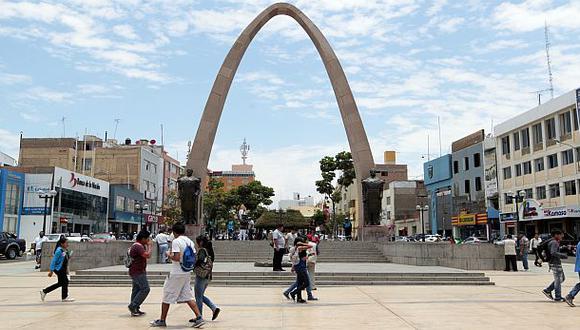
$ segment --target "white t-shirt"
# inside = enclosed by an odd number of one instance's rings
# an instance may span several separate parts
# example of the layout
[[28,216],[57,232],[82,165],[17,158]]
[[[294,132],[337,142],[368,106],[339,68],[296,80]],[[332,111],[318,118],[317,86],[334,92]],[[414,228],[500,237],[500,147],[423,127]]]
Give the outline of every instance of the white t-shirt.
[[290,232],[286,234],[285,238],[288,244],[288,247],[290,247],[294,246],[294,243],[296,236]]
[[542,241],[542,239],[540,238],[532,238],[530,241],[530,252],[531,250],[531,249],[535,248],[539,247],[538,246]]
[[309,247],[307,251],[308,257],[308,261],[312,263],[316,263],[317,261],[317,251],[316,253],[317,244],[313,242],[310,242],[308,243]]
[[281,233],[277,228],[273,233],[273,239],[275,243],[275,247],[282,249],[285,248],[285,241],[283,233]]
[[165,244],[167,244],[169,241],[169,237],[167,234],[163,233],[159,233],[155,238],[156,243],[160,245]]
[[[187,236],[183,235],[177,238],[173,239],[171,246],[171,253],[181,253],[182,258],[186,247],[191,246],[194,252],[196,252],[195,248],[195,244]],[[170,274],[174,275],[187,274],[191,272],[184,272],[181,267],[180,262],[172,260],[172,268]]]
[[37,250],[41,250],[42,246],[43,243],[49,240],[48,239],[46,236],[45,236],[41,238],[39,237],[41,236],[37,236],[34,241],[35,245],[35,249]]
[[515,240],[511,239],[507,239],[503,241],[505,255],[516,255],[516,244]]

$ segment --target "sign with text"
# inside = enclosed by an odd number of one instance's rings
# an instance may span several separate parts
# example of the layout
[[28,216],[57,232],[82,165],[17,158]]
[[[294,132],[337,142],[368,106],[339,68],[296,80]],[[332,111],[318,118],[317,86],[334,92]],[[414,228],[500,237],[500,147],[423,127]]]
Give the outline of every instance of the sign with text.
[[55,167],[54,174],[54,186],[58,187],[62,184],[62,188],[98,196],[108,198],[109,194],[109,183],[105,181],[57,167]]

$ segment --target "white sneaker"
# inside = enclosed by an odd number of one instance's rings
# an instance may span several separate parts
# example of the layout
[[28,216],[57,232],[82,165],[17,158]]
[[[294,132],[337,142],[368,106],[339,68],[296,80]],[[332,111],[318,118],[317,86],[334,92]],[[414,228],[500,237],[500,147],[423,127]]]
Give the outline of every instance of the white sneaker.
[[64,299],[62,299],[62,302],[74,302],[75,300],[74,298],[68,297]]
[[40,290],[40,297],[42,302],[43,302],[45,301],[46,293],[42,290]]

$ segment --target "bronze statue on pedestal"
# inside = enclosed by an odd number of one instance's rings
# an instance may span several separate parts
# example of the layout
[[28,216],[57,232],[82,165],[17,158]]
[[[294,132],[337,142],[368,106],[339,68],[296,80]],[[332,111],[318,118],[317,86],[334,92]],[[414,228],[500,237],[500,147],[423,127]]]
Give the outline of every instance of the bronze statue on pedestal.
[[198,224],[199,210],[199,197],[201,194],[201,179],[193,176],[193,170],[187,168],[186,175],[178,179],[178,193],[181,204],[182,217],[185,224]]
[[370,177],[362,181],[362,189],[364,213],[364,225],[380,225],[381,219],[381,206],[382,200],[383,188],[385,181],[376,177],[376,171],[371,169],[370,173]]

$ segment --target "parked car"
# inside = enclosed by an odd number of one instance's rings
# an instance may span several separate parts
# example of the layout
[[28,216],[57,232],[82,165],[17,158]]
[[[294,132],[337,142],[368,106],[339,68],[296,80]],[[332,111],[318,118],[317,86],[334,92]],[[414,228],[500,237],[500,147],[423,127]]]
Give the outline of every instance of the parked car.
[[407,237],[403,236],[395,236],[394,239],[395,242],[409,242],[409,239]]
[[5,232],[0,232],[0,254],[4,255],[8,259],[14,259],[18,256],[21,256],[26,249],[26,243],[24,239],[19,239],[13,234]]
[[463,244],[477,244],[486,243],[488,242],[487,239],[483,238],[471,237],[469,237],[467,238],[460,243]]
[[425,241],[428,242],[442,242],[441,235],[437,234],[434,235],[426,235],[425,237]]
[[102,243],[111,241],[116,239],[109,233],[96,233],[98,234],[93,234],[91,238],[93,242],[98,243]]

